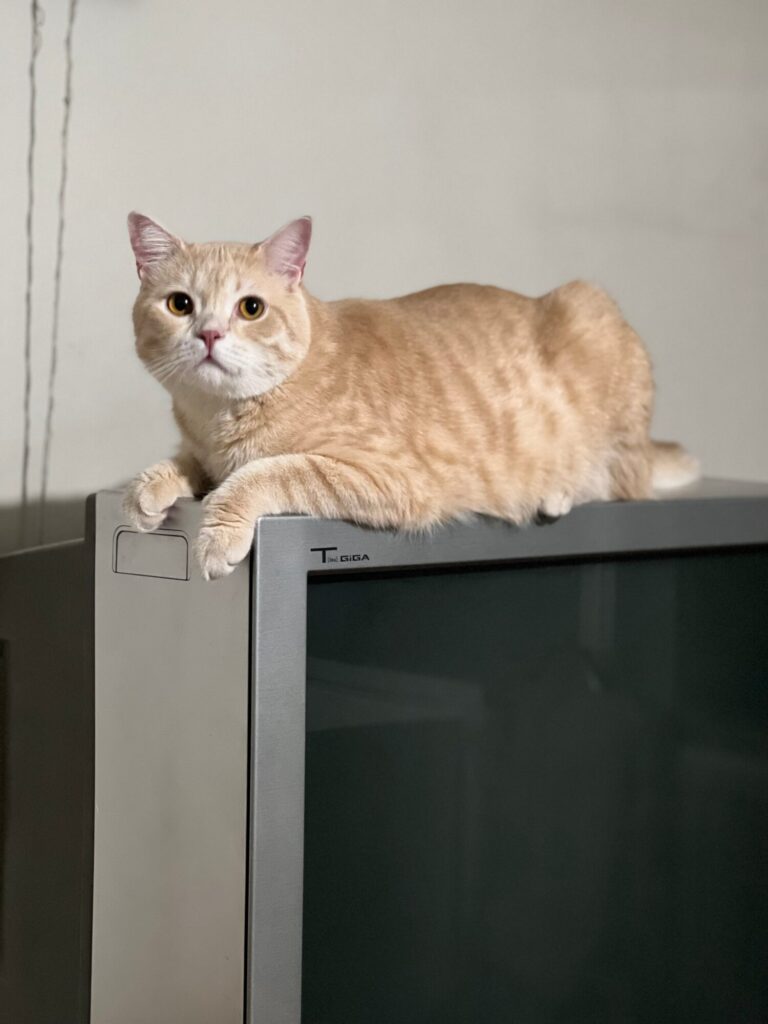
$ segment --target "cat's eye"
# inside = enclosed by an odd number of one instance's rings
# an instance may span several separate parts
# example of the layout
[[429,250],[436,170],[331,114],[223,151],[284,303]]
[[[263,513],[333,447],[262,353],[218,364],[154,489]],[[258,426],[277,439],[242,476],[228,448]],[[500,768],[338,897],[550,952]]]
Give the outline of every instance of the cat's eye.
[[174,292],[167,298],[167,307],[170,312],[176,316],[186,316],[191,314],[193,310],[193,302],[189,295],[182,292]]
[[246,296],[240,300],[238,308],[241,316],[245,319],[251,321],[259,319],[264,313],[266,309],[265,303],[259,298],[254,296]]

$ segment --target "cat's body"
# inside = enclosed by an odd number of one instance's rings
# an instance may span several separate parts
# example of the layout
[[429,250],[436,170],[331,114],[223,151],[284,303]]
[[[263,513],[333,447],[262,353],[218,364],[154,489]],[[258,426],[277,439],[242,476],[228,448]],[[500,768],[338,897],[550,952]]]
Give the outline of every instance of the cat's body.
[[[695,476],[693,460],[675,446],[656,445],[648,439],[654,387],[648,354],[611,299],[597,287],[575,281],[537,299],[496,288],[473,285],[442,286],[391,300],[319,302],[299,284],[309,238],[295,240],[295,221],[288,251],[282,232],[260,246],[187,246],[170,237],[162,258],[149,259],[135,313],[138,352],[172,393],[175,416],[183,437],[180,456],[139,476],[129,492],[125,506],[137,526],[154,529],[178,495],[211,491],[198,549],[205,576],[223,575],[246,554],[258,515],[295,512],[346,518],[376,526],[420,529],[479,512],[523,524],[539,512],[555,517],[588,500],[645,498],[651,494],[655,470],[674,485]],[[181,287],[196,309],[231,341],[230,348],[218,349],[231,371],[194,362],[190,332],[207,332],[192,322],[180,341],[162,337],[165,320],[158,313],[167,293]],[[232,312],[241,292],[264,297],[260,331]],[[190,352],[180,371],[173,352]]]
[[650,487],[650,452],[646,450],[652,393],[650,365],[642,345],[607,296],[587,284],[573,283],[537,300],[493,288],[468,285],[445,286],[393,300],[319,303],[308,298],[312,343],[303,362],[284,384],[258,399],[235,404],[181,392],[174,400],[174,411],[186,445],[215,487],[249,460],[293,452],[306,452],[357,465],[376,476],[378,488],[401,496],[370,509],[376,525],[423,527],[474,511],[522,521],[566,495],[575,502],[597,498],[648,496]]

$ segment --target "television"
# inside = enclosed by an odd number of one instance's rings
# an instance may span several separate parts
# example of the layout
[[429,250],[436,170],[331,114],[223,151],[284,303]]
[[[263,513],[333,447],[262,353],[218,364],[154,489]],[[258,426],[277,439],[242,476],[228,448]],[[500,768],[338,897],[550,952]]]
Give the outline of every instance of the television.
[[200,504],[183,500],[160,532],[140,535],[124,523],[118,493],[100,493],[88,501],[86,539],[0,558],[0,829],[0,1020],[5,1024],[657,1024],[662,1021],[749,1024],[768,1020],[768,486],[707,481],[658,501],[594,504],[524,530],[486,519],[415,537],[298,516],[267,517],[257,522],[251,558],[223,581],[204,583],[192,555]]

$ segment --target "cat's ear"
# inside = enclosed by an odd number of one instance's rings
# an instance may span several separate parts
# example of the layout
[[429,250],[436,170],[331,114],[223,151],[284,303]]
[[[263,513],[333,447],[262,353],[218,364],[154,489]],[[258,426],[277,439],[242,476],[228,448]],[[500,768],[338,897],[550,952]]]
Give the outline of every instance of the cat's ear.
[[289,288],[295,287],[302,279],[312,232],[312,219],[306,216],[293,221],[281,228],[259,246],[264,254],[268,271],[281,276],[286,282]]
[[134,253],[138,275],[141,278],[148,267],[161,262],[182,248],[183,243],[160,225],[148,217],[136,212],[131,212],[128,217],[128,227],[131,245]]

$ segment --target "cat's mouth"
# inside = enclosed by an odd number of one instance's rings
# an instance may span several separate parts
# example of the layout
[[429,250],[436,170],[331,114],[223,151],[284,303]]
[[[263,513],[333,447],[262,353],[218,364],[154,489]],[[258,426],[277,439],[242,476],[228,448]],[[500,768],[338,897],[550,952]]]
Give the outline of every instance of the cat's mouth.
[[230,373],[215,357],[212,353],[209,353],[203,357],[197,365],[197,369],[205,365],[214,365],[223,372]]

